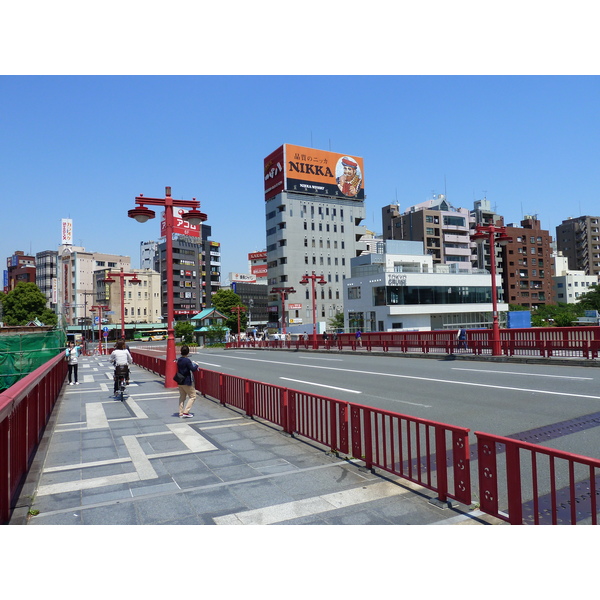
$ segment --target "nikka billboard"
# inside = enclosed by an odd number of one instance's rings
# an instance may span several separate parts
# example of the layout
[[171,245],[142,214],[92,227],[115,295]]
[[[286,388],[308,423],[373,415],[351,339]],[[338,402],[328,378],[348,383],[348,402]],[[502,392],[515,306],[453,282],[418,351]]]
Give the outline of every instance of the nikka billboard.
[[284,191],[286,191],[343,198],[360,201],[364,200],[364,171],[363,158],[288,144],[284,144],[264,159],[265,201]]

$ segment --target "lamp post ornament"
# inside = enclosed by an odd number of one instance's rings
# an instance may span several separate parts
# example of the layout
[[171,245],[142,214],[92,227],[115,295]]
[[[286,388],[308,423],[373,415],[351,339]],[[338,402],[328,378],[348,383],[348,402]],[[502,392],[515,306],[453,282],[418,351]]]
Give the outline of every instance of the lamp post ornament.
[[154,218],[156,213],[145,205],[163,206],[165,210],[165,223],[166,257],[165,264],[167,287],[166,293],[167,297],[167,340],[165,374],[164,386],[168,388],[177,387],[176,381],[172,381],[176,371],[176,361],[174,326],[174,289],[173,266],[173,236],[174,224],[173,207],[181,207],[189,209],[187,213],[182,213],[181,218],[193,226],[199,225],[208,219],[207,215],[199,211],[200,202],[195,199],[189,200],[174,200],[171,195],[171,187],[166,186],[165,191],[165,198],[148,198],[141,195],[134,199],[138,206],[128,211],[128,216],[142,223]]
[[324,279],[323,275],[316,275],[313,270],[312,275],[305,274],[299,284],[306,285],[310,280],[312,289],[312,307],[313,323],[312,344],[314,350],[318,348],[316,333],[316,298],[315,283],[322,285],[326,284],[326,280]]
[[506,227],[502,226],[488,225],[476,225],[475,233],[470,237],[477,243],[482,243],[488,240],[490,252],[490,265],[493,315],[492,324],[492,331],[491,348],[493,357],[502,355],[499,325],[497,301],[496,266],[496,243],[503,247],[512,241],[512,238],[506,234]]

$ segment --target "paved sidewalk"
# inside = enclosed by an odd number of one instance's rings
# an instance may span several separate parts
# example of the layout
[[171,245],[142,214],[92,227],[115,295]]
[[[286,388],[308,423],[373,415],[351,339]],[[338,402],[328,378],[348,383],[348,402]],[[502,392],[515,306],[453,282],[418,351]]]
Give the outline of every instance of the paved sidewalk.
[[436,497],[431,491],[397,479],[373,473],[352,462],[342,460],[308,443],[289,436],[273,427],[248,418],[198,394],[192,419],[178,418],[178,390],[165,389],[161,378],[134,365],[125,402],[112,398],[112,369],[105,357],[84,357],[79,367],[80,385],[64,386],[27,479],[10,524],[49,525],[218,524],[372,524],[459,525],[504,524],[464,505],[441,508],[428,501]]

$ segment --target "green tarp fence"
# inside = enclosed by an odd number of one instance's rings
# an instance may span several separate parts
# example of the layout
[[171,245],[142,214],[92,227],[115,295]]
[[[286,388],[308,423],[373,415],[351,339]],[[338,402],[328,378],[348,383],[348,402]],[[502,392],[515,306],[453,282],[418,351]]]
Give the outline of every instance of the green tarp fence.
[[7,389],[22,378],[64,350],[66,346],[66,334],[64,330],[56,329],[57,330],[0,335],[0,391]]

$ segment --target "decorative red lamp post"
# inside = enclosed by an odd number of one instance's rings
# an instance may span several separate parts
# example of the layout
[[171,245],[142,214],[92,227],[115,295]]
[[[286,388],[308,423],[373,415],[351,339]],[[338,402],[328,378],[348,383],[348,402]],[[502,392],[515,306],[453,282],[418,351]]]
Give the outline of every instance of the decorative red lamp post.
[[238,305],[231,308],[231,311],[237,313],[238,336],[238,345],[241,340],[240,321],[240,313],[245,312],[246,308],[242,305]]
[[300,284],[304,285],[308,284],[309,280],[311,281],[312,291],[312,305],[313,323],[312,344],[314,350],[318,348],[316,333],[316,296],[315,283],[322,285],[326,284],[326,280],[324,279],[323,275],[316,275],[313,270],[312,275],[305,274],[300,282]]
[[285,316],[285,300],[288,294],[296,293],[296,290],[292,287],[277,287],[272,289],[270,293],[275,294],[279,294],[281,299],[281,314],[282,332],[285,336],[286,333]]
[[136,285],[142,283],[135,273],[125,273],[121,267],[120,272],[116,273],[109,272],[108,276],[103,281],[107,284],[113,284],[116,280],[112,278],[117,276],[120,280],[120,294],[121,316],[121,337],[125,339],[125,329],[124,312],[125,308],[124,287],[126,278],[130,278],[130,283]]
[[173,207],[189,208],[188,212],[181,215],[181,219],[194,226],[198,225],[207,220],[207,215],[197,210],[200,206],[200,202],[195,199],[189,200],[174,200],[171,195],[171,187],[165,187],[165,199],[147,198],[142,195],[134,199],[138,206],[128,211],[128,216],[142,223],[155,217],[155,212],[144,205],[162,206],[165,208],[165,223],[166,255],[165,266],[166,272],[167,316],[167,339],[165,377],[165,387],[170,388],[178,387],[173,379],[176,369],[175,362],[176,358],[174,328],[173,242],[174,217],[173,212]]
[[502,355],[497,304],[496,263],[496,242],[503,247],[512,241],[512,238],[506,234],[506,227],[491,225],[476,225],[476,229],[474,234],[472,234],[471,239],[479,244],[488,241],[490,252],[490,269],[492,281],[492,301],[493,313],[492,334],[491,347],[493,356],[498,356]]
[[105,305],[94,305],[90,308],[91,312],[99,311],[98,324],[98,351],[101,356],[103,354],[102,345],[102,311],[106,311],[109,310],[109,306]]

